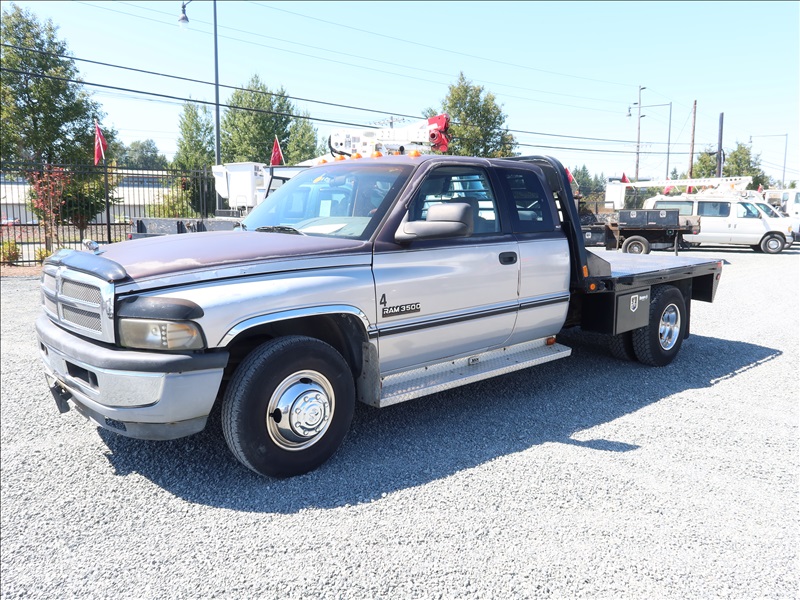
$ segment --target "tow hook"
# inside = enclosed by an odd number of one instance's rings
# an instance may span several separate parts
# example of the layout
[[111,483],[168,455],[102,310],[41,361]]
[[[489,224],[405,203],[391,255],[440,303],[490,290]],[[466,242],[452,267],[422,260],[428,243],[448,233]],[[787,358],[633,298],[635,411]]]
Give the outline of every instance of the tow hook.
[[72,396],[72,394],[56,383],[49,388],[54,398],[59,412],[63,414],[69,411],[70,407],[68,401]]

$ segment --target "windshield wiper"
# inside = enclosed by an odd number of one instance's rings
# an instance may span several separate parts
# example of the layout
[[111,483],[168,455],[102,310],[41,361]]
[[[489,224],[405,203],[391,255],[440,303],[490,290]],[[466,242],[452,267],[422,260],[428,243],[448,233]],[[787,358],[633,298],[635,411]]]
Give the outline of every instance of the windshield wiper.
[[261,232],[270,232],[291,234],[302,235],[306,235],[298,230],[290,226],[280,225],[276,226],[265,226],[257,227],[254,231]]

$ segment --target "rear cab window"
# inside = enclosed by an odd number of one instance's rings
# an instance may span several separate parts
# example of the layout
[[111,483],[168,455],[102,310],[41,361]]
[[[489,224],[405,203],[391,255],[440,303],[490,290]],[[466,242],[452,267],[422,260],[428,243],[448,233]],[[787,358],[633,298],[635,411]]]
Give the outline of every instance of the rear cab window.
[[551,232],[555,229],[552,209],[553,201],[552,196],[543,185],[536,173],[527,170],[503,168],[497,170],[510,202],[513,231],[517,233],[542,232]]

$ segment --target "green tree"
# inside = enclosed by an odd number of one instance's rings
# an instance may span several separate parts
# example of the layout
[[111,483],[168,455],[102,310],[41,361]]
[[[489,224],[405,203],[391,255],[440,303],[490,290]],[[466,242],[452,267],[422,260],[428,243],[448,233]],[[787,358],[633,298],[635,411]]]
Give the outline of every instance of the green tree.
[[177,143],[177,149],[173,161],[173,168],[185,170],[197,170],[213,166],[215,161],[214,144],[214,130],[210,111],[207,106],[186,102],[180,117],[179,126],[180,134]]
[[244,89],[237,89],[231,95],[228,104],[237,108],[229,108],[223,116],[221,126],[221,151],[224,162],[269,162],[274,139],[276,135],[282,148],[287,148],[290,137],[289,131],[294,107],[282,88],[272,93],[257,75],[253,75],[246,85]]
[[118,162],[118,166],[133,169],[144,169],[151,170],[166,169],[168,162],[165,156],[159,153],[156,143],[151,138],[143,141],[134,141],[125,150],[125,154]]
[[[757,189],[760,184],[766,188],[769,183],[769,177],[761,170],[760,155],[753,156],[749,146],[737,142],[737,148],[726,155],[722,170],[722,177],[752,176],[753,180],[747,189]],[[717,152],[709,147],[694,161],[692,174],[694,178],[707,177],[715,177],[717,170]]]
[[285,159],[287,164],[292,165],[311,159],[322,154],[318,152],[318,137],[317,130],[312,125],[307,112],[304,112],[293,120],[289,128],[289,141],[285,153]]
[[[172,168],[187,171],[198,171],[208,169],[215,164],[214,139],[214,128],[209,108],[205,105],[200,105],[190,102],[186,102],[180,118],[179,129],[180,133],[177,144],[177,149],[172,164]],[[206,214],[214,208],[202,189],[203,179],[197,176],[188,176],[174,183],[170,192],[163,197],[164,207],[152,209],[159,212],[160,216],[195,216],[195,213]]]
[[430,108],[425,111],[426,118],[441,113],[448,113],[451,119],[450,134],[452,139],[447,154],[466,156],[495,157],[512,156],[516,142],[514,137],[505,126],[506,116],[497,103],[494,95],[490,92],[485,92],[483,86],[473,85],[461,72],[456,83],[449,86],[448,94],[442,102],[440,111]]
[[716,177],[717,159],[717,152],[711,147],[707,147],[704,151],[699,154],[692,167],[692,177],[697,178]]
[[[78,71],[72,58],[65,58],[68,54],[67,44],[56,36],[57,28],[50,19],[42,23],[28,10],[11,4],[9,10],[3,10],[1,24],[3,46],[0,56],[3,72],[0,81],[0,157],[1,161],[70,162],[85,162],[93,156],[94,134],[94,118],[100,119],[104,116],[98,103],[93,101],[80,83]],[[103,128],[104,136],[109,143],[115,138],[114,130]]]

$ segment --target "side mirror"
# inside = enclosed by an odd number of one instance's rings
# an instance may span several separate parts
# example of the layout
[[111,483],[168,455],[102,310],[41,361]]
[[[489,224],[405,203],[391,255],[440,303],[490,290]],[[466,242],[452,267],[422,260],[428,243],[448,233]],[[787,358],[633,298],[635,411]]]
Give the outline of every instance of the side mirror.
[[425,239],[436,239],[456,237],[465,237],[472,234],[474,226],[474,219],[472,207],[469,203],[450,202],[432,205],[428,209],[425,221],[408,221],[406,216],[395,234],[395,241],[402,242]]

